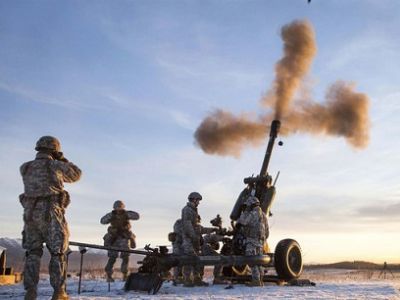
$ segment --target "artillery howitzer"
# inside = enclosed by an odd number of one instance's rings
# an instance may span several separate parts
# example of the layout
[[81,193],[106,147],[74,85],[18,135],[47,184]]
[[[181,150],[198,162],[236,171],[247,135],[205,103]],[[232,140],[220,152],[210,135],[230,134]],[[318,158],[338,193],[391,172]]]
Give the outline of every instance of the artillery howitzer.
[[[279,171],[272,185],[272,178],[268,173],[268,168],[275,141],[279,133],[281,122],[278,120],[273,120],[270,127],[270,131],[269,140],[263,163],[259,175],[244,178],[244,183],[247,185],[240,194],[236,202],[230,215],[232,226],[235,230],[232,239],[224,239],[224,243],[220,253],[223,255],[244,255],[246,237],[241,228],[234,225],[244,208],[244,204],[247,198],[251,195],[256,196],[260,201],[261,208],[268,218],[273,215],[270,210],[276,193],[275,184],[279,175]],[[274,253],[263,253],[271,257],[271,261],[263,267],[274,267],[278,276],[264,275],[264,281],[287,282],[292,282],[299,278],[303,270],[303,265],[301,251],[299,244],[294,239],[284,239],[279,242],[276,247]],[[246,270],[246,265],[239,266],[231,265],[223,268],[223,275],[233,281],[239,282],[248,281],[248,276]],[[269,232],[268,230],[266,238],[268,238]],[[277,144],[281,145],[284,143],[280,142]]]
[[151,294],[156,294],[161,287],[163,282],[169,278],[169,270],[174,267],[189,265],[196,266],[206,266],[221,265],[225,266],[240,265],[271,265],[273,258],[272,254],[252,256],[201,256],[192,256],[169,254],[167,246],[161,246],[156,248],[152,248],[147,244],[144,250],[123,249],[115,247],[90,244],[70,241],[68,245],[84,248],[91,248],[116,251],[121,252],[126,252],[134,254],[145,255],[144,259],[138,263],[142,265],[136,273],[131,273],[128,277],[125,284],[125,290],[145,291]]
[[284,239],[277,244],[274,253],[262,253],[264,255],[244,256],[245,236],[241,229],[235,224],[243,210],[245,200],[251,195],[256,196],[260,201],[263,212],[268,216],[272,215],[270,210],[275,194],[275,185],[279,172],[272,185],[272,178],[268,173],[268,167],[275,141],[278,135],[280,127],[280,120],[274,120],[271,124],[269,141],[261,170],[259,175],[245,178],[244,182],[247,186],[240,194],[234,206],[230,216],[234,229],[232,233],[222,228],[222,221],[219,215],[210,223],[217,228],[220,235],[233,235],[232,239],[228,237],[223,239],[223,244],[220,255],[200,256],[190,256],[170,254],[164,245],[153,249],[147,244],[145,251],[121,249],[73,242],[70,245],[133,253],[145,256],[138,271],[129,275],[125,285],[125,290],[147,291],[149,293],[154,294],[158,292],[164,280],[168,279],[170,268],[188,265],[197,266],[210,266],[223,265],[223,276],[233,282],[244,282],[249,280],[248,266],[259,265],[276,269],[277,276],[264,275],[263,280],[279,283],[289,282],[289,284],[300,285],[310,284],[309,280],[298,280],[303,270],[303,265],[300,245],[294,239]]

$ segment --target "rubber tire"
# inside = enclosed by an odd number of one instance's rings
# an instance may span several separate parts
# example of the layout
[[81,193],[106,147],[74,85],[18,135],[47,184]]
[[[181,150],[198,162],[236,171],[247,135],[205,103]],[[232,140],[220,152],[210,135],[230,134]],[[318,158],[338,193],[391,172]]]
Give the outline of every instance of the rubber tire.
[[279,242],[276,247],[274,256],[275,262],[275,267],[277,274],[280,279],[287,281],[298,278],[302,274],[303,268],[303,263],[301,249],[297,241],[290,239],[284,239]]

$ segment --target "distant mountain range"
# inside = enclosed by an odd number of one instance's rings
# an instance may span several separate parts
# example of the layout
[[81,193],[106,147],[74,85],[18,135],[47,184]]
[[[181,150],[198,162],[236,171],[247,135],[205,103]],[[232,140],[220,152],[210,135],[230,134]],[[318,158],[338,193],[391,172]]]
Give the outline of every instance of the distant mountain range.
[[[356,269],[365,270],[365,269],[372,270],[379,270],[383,269],[383,264],[378,264],[370,262],[362,261],[342,261],[344,262],[340,262],[328,264],[317,264],[307,265],[306,268],[311,269],[326,268],[337,269],[353,269],[358,270]],[[392,264],[388,263],[387,266],[390,270],[400,270],[400,264]]]
[[[0,246],[7,249],[7,266],[13,267],[15,271],[19,272],[22,271],[25,257],[25,251],[21,245],[22,239],[0,238]],[[333,269],[359,269],[380,270],[383,268],[383,264],[378,264],[362,261],[345,261],[329,264],[318,264],[306,265],[304,269],[324,269],[328,268]],[[106,251],[94,249],[89,249],[87,253],[84,256],[84,270],[99,270],[103,269],[108,259]],[[74,272],[79,270],[80,262],[80,253],[77,251],[73,251],[69,256],[69,266],[68,268],[69,272]],[[42,260],[41,269],[45,272],[47,272],[47,268],[50,257],[48,250],[44,246],[44,252]],[[137,262],[143,259],[143,256],[137,255],[131,255],[130,267],[137,268],[138,266]],[[387,267],[392,270],[400,270],[400,264],[388,264]],[[116,267],[119,267],[119,263],[117,260]]]
[[[22,239],[4,238],[0,238],[0,246],[7,249],[7,266],[12,267],[17,272],[22,272],[25,258],[25,250],[21,247]],[[84,259],[83,268],[86,270],[96,270],[103,269],[108,259],[106,251],[94,249],[88,249],[88,252],[84,254]],[[69,272],[74,272],[79,270],[80,262],[80,253],[77,251],[73,251],[69,256],[68,261],[69,259],[68,268]],[[41,268],[42,271],[47,272],[48,268],[48,263],[50,259],[50,255],[46,247],[44,247],[44,251],[42,259]],[[137,261],[142,260],[143,256],[131,255],[130,267],[137,268]],[[118,268],[120,264],[118,260],[115,266]]]

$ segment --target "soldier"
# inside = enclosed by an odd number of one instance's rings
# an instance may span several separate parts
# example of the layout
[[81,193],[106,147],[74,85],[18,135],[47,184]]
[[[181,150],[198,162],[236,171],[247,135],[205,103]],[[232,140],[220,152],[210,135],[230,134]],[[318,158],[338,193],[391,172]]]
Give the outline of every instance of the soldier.
[[[100,223],[104,225],[106,224],[110,224],[107,232],[103,238],[104,242],[104,246],[112,246],[128,250],[136,247],[135,236],[131,231],[131,226],[129,220],[138,220],[140,217],[137,212],[125,210],[125,204],[120,200],[116,200],[113,205],[114,210],[101,218]],[[115,282],[112,277],[113,271],[113,267],[118,257],[118,252],[110,250],[108,254],[109,259],[105,268],[108,282]],[[127,252],[121,252],[120,257],[122,260],[121,267],[121,271],[123,275],[123,280],[126,280],[128,275],[129,253]]]
[[37,299],[37,286],[39,278],[40,263],[43,252],[43,244],[44,242],[51,255],[49,267],[50,282],[54,290],[52,299],[69,299],[66,290],[66,253],[68,248],[69,234],[68,225],[64,215],[66,208],[70,202],[69,193],[63,189],[63,182],[71,183],[80,180],[81,170],[62,155],[60,143],[54,136],[43,136],[37,141],[35,149],[37,152],[35,160],[24,163],[20,169],[24,185],[24,193],[19,196],[24,212],[23,216],[24,224],[22,245],[26,252],[24,271],[24,287],[26,291],[25,299]]
[[[179,255],[183,255],[182,241],[182,220],[178,219],[174,224],[173,228],[173,232],[169,234],[169,239],[172,243],[172,250],[173,254]],[[173,270],[173,284],[175,285],[179,284],[183,282],[182,269],[182,267],[175,267]]]
[[[182,210],[183,241],[182,245],[184,254],[196,256],[200,254],[201,234],[201,229],[199,226],[199,217],[197,208],[203,197],[197,192],[193,192],[189,194],[187,204]],[[201,267],[197,266],[196,267],[190,266],[183,266],[184,287],[203,286],[209,285],[201,279]]]
[[[257,197],[249,196],[245,203],[246,204],[246,208],[242,213],[237,223],[243,225],[243,231],[246,238],[245,254],[246,256],[259,255],[263,254],[263,246],[265,241],[266,235],[266,227],[267,229],[266,217],[260,207],[260,203]],[[247,286],[263,286],[263,273],[264,271],[262,266],[251,266],[252,276],[252,281]]]

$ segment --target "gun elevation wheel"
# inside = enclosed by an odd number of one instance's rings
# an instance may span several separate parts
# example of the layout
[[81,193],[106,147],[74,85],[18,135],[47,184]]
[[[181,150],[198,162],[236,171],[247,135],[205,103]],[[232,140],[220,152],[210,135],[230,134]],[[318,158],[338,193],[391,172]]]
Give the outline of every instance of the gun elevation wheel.
[[303,270],[303,265],[301,249],[299,245],[296,240],[290,239],[285,239],[278,243],[275,249],[275,267],[277,274],[279,278],[288,281],[297,278],[300,276]]

